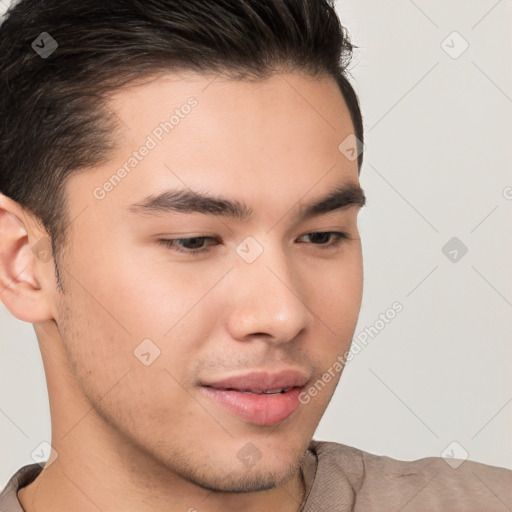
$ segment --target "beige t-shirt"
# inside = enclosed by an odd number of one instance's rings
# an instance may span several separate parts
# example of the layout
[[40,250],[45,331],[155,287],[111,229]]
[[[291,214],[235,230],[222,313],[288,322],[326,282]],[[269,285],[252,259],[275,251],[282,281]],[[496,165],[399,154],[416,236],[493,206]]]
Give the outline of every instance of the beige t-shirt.
[[[338,443],[312,440],[302,466],[306,486],[306,491],[302,505],[297,504],[297,512],[435,512],[439,511],[454,512],[504,512],[512,510],[512,471],[466,460],[454,470],[456,464],[450,459],[451,465],[442,458],[433,457],[410,461],[400,461],[384,456],[379,456]],[[19,469],[11,478],[0,496],[0,512],[24,512],[17,497],[17,491],[32,482],[43,468],[38,464],[30,464]]]

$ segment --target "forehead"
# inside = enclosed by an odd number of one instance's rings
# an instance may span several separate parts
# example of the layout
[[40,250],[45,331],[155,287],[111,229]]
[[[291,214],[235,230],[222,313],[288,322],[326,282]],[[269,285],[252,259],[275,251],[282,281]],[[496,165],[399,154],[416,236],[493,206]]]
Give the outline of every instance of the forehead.
[[[336,82],[330,78],[315,79],[295,73],[274,75],[261,81],[236,81],[213,76],[189,74],[167,74],[119,91],[108,100],[109,110],[118,118],[120,126],[117,149],[107,164],[80,174],[70,184],[70,196],[80,189],[80,199],[88,195],[87,203],[97,208],[125,207],[150,194],[157,194],[165,188],[188,187],[224,195],[228,192],[249,204],[251,199],[280,204],[285,202],[284,192],[294,201],[316,187],[327,189],[342,182],[358,183],[357,162],[346,158],[339,150],[339,145],[354,131],[350,116]],[[106,191],[104,199],[98,200],[93,193],[100,186]]]
[[[310,157],[314,155],[312,148],[335,151],[343,138],[353,131],[350,115],[337,85],[331,78],[314,79],[300,74],[276,74],[267,79],[256,81],[230,80],[216,76],[208,76],[192,74],[167,74],[140,85],[121,90],[110,99],[109,107],[123,124],[121,129],[122,141],[134,148],[148,135],[153,135],[159,146],[173,147],[177,155],[182,147],[195,146],[198,156],[204,151],[216,149],[218,159],[226,155],[231,159],[239,155],[247,159],[264,149],[266,157],[272,151],[282,153],[286,150],[300,157],[301,152],[307,152]],[[305,140],[311,141],[303,148]]]

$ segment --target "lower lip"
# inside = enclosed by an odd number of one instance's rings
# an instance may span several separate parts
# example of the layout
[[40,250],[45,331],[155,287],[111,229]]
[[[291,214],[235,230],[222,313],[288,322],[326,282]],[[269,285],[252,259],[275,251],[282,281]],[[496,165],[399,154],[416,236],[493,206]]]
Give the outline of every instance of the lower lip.
[[204,386],[201,389],[205,395],[219,403],[243,420],[256,425],[263,426],[267,426],[274,425],[281,422],[293,413],[300,406],[299,395],[305,387],[295,387],[285,393],[269,394],[253,394],[232,390],[222,390],[210,387]]

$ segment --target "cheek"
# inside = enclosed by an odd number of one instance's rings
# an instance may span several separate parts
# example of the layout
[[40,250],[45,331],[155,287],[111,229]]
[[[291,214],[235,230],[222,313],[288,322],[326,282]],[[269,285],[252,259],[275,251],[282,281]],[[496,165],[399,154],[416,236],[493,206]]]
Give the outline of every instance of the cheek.
[[[306,302],[317,315],[317,320],[333,335],[337,335],[339,344],[339,335],[344,339],[351,338],[358,318],[362,297],[363,274],[360,253],[354,251],[350,258],[342,259],[338,262],[329,262],[319,266],[308,280],[308,290]],[[310,268],[307,273],[312,273]]]
[[[149,429],[152,423],[170,424],[172,411],[179,410],[183,415],[198,414],[197,406],[189,403],[190,399],[182,384],[191,376],[186,373],[194,364],[197,349],[191,349],[193,340],[200,337],[190,334],[190,325],[178,325],[167,337],[157,335],[143,338],[137,334],[127,332],[95,301],[77,285],[69,287],[69,301],[62,301],[59,316],[59,328],[72,374],[82,392],[101,415],[124,429],[137,426]],[[134,315],[140,324],[151,323],[138,315]],[[172,325],[172,321],[168,318],[165,326]],[[145,332],[152,329],[140,328]],[[113,313],[120,313],[118,308]]]
[[[100,265],[93,261],[84,263],[81,278],[88,288],[94,290],[94,302],[98,303],[99,309],[93,304],[94,314],[99,314],[103,328],[108,332],[114,332],[125,337],[129,336],[132,344],[147,338],[164,342],[185,324],[197,325],[198,315],[196,305],[201,301],[228,268],[204,268],[199,273],[196,266],[182,262],[181,264],[166,258],[165,250],[151,249],[134,245],[121,251],[114,251],[117,242],[121,247],[123,242],[113,240],[109,250],[105,245],[96,259],[105,262]],[[111,257],[116,252],[122,252],[122,257]]]
[[110,264],[107,263],[109,251],[105,247],[96,253],[96,259],[80,259],[66,266],[76,269],[74,275],[68,279],[66,334],[65,342],[78,379],[89,396],[96,399],[102,396],[130,371],[129,377],[136,375],[140,393],[144,388],[170,390],[169,385],[163,386],[161,380],[173,382],[166,369],[181,383],[187,379],[187,368],[191,368],[203,344],[208,341],[212,327],[219,317],[219,303],[215,304],[208,293],[226,270],[219,268],[200,273],[185,265],[179,268],[161,257],[149,261],[134,250]]

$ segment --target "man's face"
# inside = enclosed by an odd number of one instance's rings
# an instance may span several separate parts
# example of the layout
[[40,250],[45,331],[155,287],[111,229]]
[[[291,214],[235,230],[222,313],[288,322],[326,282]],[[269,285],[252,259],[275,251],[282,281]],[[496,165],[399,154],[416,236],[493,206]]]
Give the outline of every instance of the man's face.
[[[306,392],[350,346],[360,306],[362,289],[362,256],[357,224],[358,204],[301,217],[307,206],[331,194],[337,188],[358,187],[357,161],[344,155],[337,147],[354,131],[349,114],[335,82],[327,78],[315,81],[297,74],[285,74],[255,83],[191,75],[183,79],[171,74],[141,86],[118,92],[108,106],[123,122],[121,144],[108,164],[76,174],[68,181],[70,230],[61,270],[65,292],[58,302],[56,323],[79,389],[108,430],[145,456],[200,486],[225,490],[259,490],[282,484],[295,472],[338,383],[339,371],[306,403],[298,403],[296,390],[281,396],[234,395],[240,406],[227,407],[220,401],[228,392],[206,390],[203,384],[256,372],[275,373],[292,368],[307,377]],[[161,199],[153,210],[139,205],[169,190],[201,193],[243,204],[251,211],[246,219],[230,216],[216,206],[211,213],[175,211]],[[69,437],[81,435],[79,421]],[[168,246],[160,240],[177,240]]]

